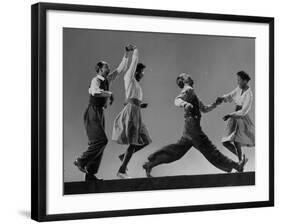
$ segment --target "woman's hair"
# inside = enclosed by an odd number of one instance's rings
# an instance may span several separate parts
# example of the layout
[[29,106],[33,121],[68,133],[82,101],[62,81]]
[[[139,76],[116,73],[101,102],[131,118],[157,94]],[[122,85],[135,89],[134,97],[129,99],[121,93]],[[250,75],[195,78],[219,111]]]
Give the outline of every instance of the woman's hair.
[[178,87],[182,89],[184,86],[184,78],[181,76],[179,76],[178,78],[177,76],[176,83],[178,86]]
[[238,73],[237,71],[237,75],[243,80],[246,80],[248,83],[251,79],[250,76],[244,71],[239,71]]
[[96,72],[98,73],[105,63],[104,61],[100,61],[100,63],[99,61],[95,67]]
[[136,69],[136,73],[140,72],[142,69],[146,68],[146,66],[142,63],[138,63]]

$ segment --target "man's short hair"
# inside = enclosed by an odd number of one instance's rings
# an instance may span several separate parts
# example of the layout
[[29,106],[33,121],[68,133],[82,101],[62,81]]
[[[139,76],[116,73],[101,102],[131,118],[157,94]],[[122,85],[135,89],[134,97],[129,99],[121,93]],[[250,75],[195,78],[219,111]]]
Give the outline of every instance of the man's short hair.
[[99,61],[101,62],[98,62],[95,68],[96,72],[98,73],[102,67],[107,63],[103,61]]

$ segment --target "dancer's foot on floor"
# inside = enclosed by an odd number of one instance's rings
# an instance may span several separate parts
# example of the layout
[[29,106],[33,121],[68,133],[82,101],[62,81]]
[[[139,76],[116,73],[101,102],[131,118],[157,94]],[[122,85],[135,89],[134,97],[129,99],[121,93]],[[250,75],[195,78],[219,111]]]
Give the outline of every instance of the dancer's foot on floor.
[[117,175],[116,173],[117,177],[118,177],[122,179],[130,179],[131,177],[126,173],[127,172],[123,173],[119,171],[118,173],[117,171]]
[[94,174],[86,173],[85,177],[85,181],[102,181],[102,179],[97,178]]
[[248,161],[248,157],[247,159],[244,153],[243,158],[238,164],[238,166],[237,171],[240,172],[244,172],[244,167]]
[[153,177],[151,175],[151,169],[153,169],[149,166],[149,162],[146,162],[143,166],[143,168],[146,172],[146,176],[149,178]]

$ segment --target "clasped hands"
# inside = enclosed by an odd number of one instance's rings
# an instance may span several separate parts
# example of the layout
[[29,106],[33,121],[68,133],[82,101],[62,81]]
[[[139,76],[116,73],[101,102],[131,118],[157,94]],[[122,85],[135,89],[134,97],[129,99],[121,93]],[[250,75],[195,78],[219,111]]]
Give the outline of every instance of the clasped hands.
[[223,102],[224,98],[222,97],[217,97],[216,101],[215,102],[216,105],[219,105]]
[[[224,98],[222,97],[217,97],[217,98],[215,102],[216,105],[219,105],[223,102]],[[226,115],[222,117],[224,118],[221,118],[225,121],[226,121],[231,117],[233,117],[229,114]]]
[[130,44],[128,44],[125,48],[126,52],[132,51],[137,48],[135,47],[137,46]]

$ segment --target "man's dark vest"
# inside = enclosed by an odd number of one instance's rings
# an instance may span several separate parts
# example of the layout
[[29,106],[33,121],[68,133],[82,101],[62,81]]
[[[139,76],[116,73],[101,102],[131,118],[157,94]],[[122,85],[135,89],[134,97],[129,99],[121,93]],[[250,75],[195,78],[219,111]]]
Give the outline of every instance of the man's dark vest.
[[199,100],[195,93],[191,94],[190,94],[183,99],[184,100],[191,104],[192,104],[193,108],[188,110],[186,110],[185,115],[185,117],[190,117],[197,118],[195,119],[201,118],[200,106],[199,105]]
[[199,101],[198,97],[194,94],[190,103],[193,105],[193,108],[191,109],[191,113],[193,117],[195,117],[200,118],[201,116],[200,108],[199,105]]
[[[104,107],[107,101],[107,98],[103,97],[100,97],[97,95],[92,96],[90,93],[89,103],[92,105],[99,107]],[[99,88],[103,90],[108,91],[109,89],[109,84],[107,79],[103,80],[105,81],[100,80],[100,84]]]

